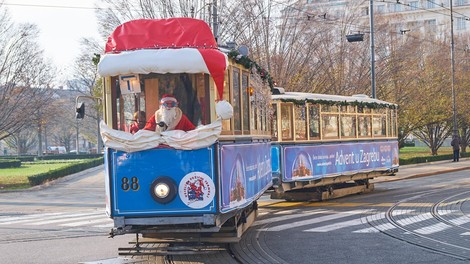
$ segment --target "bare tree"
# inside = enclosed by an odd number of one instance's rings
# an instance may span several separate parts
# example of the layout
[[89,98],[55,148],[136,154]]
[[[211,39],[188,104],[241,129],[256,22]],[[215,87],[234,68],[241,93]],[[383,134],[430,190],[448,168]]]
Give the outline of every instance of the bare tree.
[[18,155],[32,154],[34,152],[35,148],[37,145],[37,138],[35,132],[35,127],[31,125],[28,128],[22,131],[11,134],[11,136],[5,139],[5,142],[10,148],[15,149]]
[[[4,13],[0,20],[0,140],[20,131],[32,123],[37,121],[35,115],[46,107],[51,94],[49,89],[54,78],[52,66],[44,60],[42,51],[38,47],[37,39],[38,35],[38,30],[36,26],[31,24],[22,24],[18,25],[11,23],[6,13]],[[0,12],[2,12],[2,7],[0,4]]]

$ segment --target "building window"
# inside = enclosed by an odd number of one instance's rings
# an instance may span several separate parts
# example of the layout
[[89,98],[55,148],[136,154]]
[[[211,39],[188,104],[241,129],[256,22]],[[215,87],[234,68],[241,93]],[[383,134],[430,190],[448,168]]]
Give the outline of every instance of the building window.
[[418,1],[413,1],[409,3],[410,9],[413,10],[417,10],[418,8]]
[[393,7],[393,11],[396,12],[401,12],[402,10],[402,5],[397,3],[398,4],[394,4]]
[[459,30],[465,30],[466,28],[466,20],[464,18],[460,17],[456,19],[456,29]]
[[435,19],[430,19],[432,20],[425,20],[425,26],[428,31],[436,32],[436,26],[437,24]]
[[378,5],[376,11],[378,13],[385,13],[385,5]]

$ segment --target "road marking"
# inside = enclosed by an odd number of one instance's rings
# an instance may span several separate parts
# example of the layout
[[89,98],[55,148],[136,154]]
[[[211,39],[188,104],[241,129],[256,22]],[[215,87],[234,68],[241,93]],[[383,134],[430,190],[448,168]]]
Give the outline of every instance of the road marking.
[[318,210],[306,212],[299,213],[301,212],[296,212],[293,214],[276,217],[273,217],[266,219],[254,221],[253,226],[260,225],[277,222],[287,220],[308,216],[316,214],[331,212],[332,211],[326,210],[320,210],[322,209]]
[[[105,216],[103,219],[99,219],[84,221],[75,222],[64,224],[59,225],[62,226],[73,227],[77,226],[92,225],[98,223],[113,221]],[[110,223],[106,224],[109,225],[109,224]]]
[[[453,226],[443,223],[439,223],[432,225],[415,230],[415,232],[419,233],[420,234],[431,234],[439,232],[447,229],[452,227]],[[466,223],[470,222],[470,221],[469,217],[463,216],[449,221],[458,226]]]
[[83,213],[71,214],[67,215],[66,213],[58,213],[60,214],[50,216],[42,217],[36,218],[38,217],[14,221],[0,223],[0,225],[17,224],[26,224],[30,222],[35,222],[39,220],[50,219],[60,219],[66,217],[81,216],[85,215],[89,215],[89,213]]
[[0,224],[6,223],[6,224],[14,222],[16,223],[17,220],[23,220],[35,218],[40,218],[50,216],[59,215],[63,215],[63,213],[45,213],[41,214],[34,214],[28,215],[16,216],[0,217]]
[[[304,230],[304,232],[327,232],[357,225],[360,225],[372,221],[379,220],[385,218],[385,212],[380,213],[376,214],[373,215],[351,220],[333,224],[328,225],[310,229]],[[415,210],[397,210],[397,212],[393,212],[397,215],[408,213],[409,213]]]
[[306,220],[302,221],[293,222],[286,224],[281,225],[267,228],[257,229],[260,231],[280,231],[288,229],[290,229],[307,225],[318,223],[331,220],[337,219],[354,215],[366,213],[371,211],[370,209],[366,209],[364,210],[355,210],[353,211],[341,212],[334,214],[320,217]]
[[[79,217],[72,217],[72,215],[69,215],[65,218],[51,220],[41,221],[29,224],[30,225],[44,225],[63,222],[68,222],[82,220],[89,219],[98,218],[102,219],[107,217],[106,216],[101,214],[99,215],[81,214],[77,214],[74,216],[79,216]],[[84,216],[80,216],[78,215],[82,215]]]
[[[433,218],[433,215],[430,213],[423,213],[425,214],[421,214],[396,221],[400,226],[404,226],[424,221]],[[396,228],[396,226],[390,223],[386,223],[368,228],[353,231],[353,233],[376,233],[382,231],[390,230],[391,229]],[[441,216],[442,215],[450,214],[451,213],[455,211],[445,211],[447,212],[442,212]]]

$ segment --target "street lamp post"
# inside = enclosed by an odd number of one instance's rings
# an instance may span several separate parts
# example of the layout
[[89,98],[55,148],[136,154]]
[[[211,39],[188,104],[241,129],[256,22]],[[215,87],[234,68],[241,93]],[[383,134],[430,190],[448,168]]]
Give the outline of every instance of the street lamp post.
[[375,76],[375,54],[374,33],[374,25],[373,0],[370,0],[369,10],[370,22],[370,50],[371,54],[370,58],[371,62],[371,82],[372,98],[376,98]]
[[453,1],[449,0],[450,4],[451,32],[451,83],[452,97],[453,117],[453,136],[457,135],[458,133],[457,117],[456,108],[456,96],[454,84],[455,82],[455,71],[454,50],[454,42],[453,21]]

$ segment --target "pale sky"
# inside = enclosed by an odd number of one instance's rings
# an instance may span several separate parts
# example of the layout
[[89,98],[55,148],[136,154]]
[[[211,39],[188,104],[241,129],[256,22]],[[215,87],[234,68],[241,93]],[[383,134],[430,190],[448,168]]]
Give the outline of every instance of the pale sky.
[[56,67],[64,71],[65,77],[69,76],[68,69],[80,52],[79,44],[80,37],[91,37],[99,39],[97,28],[97,24],[94,11],[94,6],[95,0],[43,0],[39,1],[35,0],[4,0],[5,7],[7,7],[12,18],[15,23],[28,22],[38,25],[40,32],[39,42],[47,58],[50,58]]

